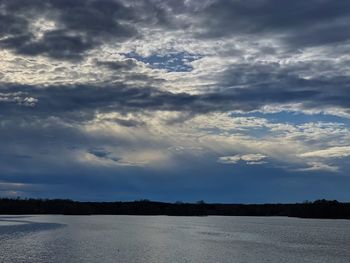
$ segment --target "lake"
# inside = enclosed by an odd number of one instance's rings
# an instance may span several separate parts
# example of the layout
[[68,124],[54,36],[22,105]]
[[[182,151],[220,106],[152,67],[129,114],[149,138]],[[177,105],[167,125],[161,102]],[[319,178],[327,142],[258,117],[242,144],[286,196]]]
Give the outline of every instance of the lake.
[[216,216],[204,217],[131,216],[82,216],[41,215],[37,216],[0,216],[0,263],[16,262],[120,262],[128,263],[137,262],[196,262],[200,263],[225,262],[235,263],[252,262],[297,262],[333,262],[350,262],[350,220],[325,220],[276,217],[220,217]]

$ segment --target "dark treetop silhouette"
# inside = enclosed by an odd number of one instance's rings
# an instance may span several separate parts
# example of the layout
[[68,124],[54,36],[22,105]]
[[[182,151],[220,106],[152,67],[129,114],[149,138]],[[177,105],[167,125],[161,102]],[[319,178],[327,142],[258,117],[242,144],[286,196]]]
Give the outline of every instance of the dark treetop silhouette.
[[344,219],[350,219],[350,203],[341,203],[337,201],[319,200],[312,202],[306,201],[302,203],[288,204],[213,204],[215,203],[208,204],[203,201],[195,203],[185,203],[179,202],[173,203],[157,202],[146,200],[142,200],[131,202],[80,202],[69,200],[55,199],[51,200],[45,199],[12,199],[4,198],[0,200],[0,214],[55,214],[78,215],[103,214],[118,215],[160,215],[183,216],[204,216],[211,215],[234,216],[283,216],[307,218],[321,218]]

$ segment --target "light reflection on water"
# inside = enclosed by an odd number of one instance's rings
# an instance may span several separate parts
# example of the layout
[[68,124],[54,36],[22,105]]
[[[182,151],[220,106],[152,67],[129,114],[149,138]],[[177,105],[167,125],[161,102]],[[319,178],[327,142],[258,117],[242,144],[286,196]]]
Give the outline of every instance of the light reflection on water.
[[141,216],[75,216],[44,215],[40,216],[0,216],[0,263],[15,262],[190,262],[273,262],[343,262],[350,263],[350,220],[316,220],[276,217],[189,217]]

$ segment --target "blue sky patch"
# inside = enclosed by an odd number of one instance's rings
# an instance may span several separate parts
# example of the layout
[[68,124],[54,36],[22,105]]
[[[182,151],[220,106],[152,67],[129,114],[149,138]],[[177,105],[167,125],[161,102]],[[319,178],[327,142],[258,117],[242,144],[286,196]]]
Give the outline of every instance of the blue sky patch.
[[169,72],[188,72],[194,70],[190,63],[201,58],[201,56],[196,54],[192,54],[185,52],[175,52],[164,54],[155,54],[145,57],[140,55],[135,52],[129,52],[131,53],[122,54],[128,58],[132,58],[147,64],[153,68],[158,69],[164,69]]

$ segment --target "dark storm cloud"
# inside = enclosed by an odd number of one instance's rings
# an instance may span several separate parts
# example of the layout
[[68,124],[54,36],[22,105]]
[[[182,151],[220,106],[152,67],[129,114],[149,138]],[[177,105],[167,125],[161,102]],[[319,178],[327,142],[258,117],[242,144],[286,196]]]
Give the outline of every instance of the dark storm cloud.
[[251,35],[260,38],[273,38],[275,35],[284,40],[286,44],[299,47],[306,46],[327,44],[337,42],[348,40],[350,37],[350,2],[343,0],[338,1],[326,0],[315,0],[305,1],[301,0],[291,1],[261,0],[257,1],[218,0],[209,5],[198,14],[204,30],[203,36],[212,38],[242,35]]
[[32,36],[21,36],[9,38],[1,41],[0,45],[6,48],[10,48],[15,47],[17,53],[20,54],[35,56],[36,55],[46,55],[53,58],[60,59],[70,59],[68,60],[80,59],[83,53],[87,50],[93,47],[92,41],[82,36],[77,36],[71,35],[67,32],[63,30],[55,30],[44,34],[43,38],[39,41],[32,40]]
[[[171,28],[177,27],[173,17],[170,13],[169,9],[176,10],[165,2],[161,4],[156,4],[152,1],[145,0],[131,3],[127,1],[109,0],[76,0],[72,1],[62,0],[33,0],[29,1],[21,0],[0,0],[0,38],[0,47],[11,49],[20,54],[35,56],[41,54],[57,59],[79,59],[83,58],[84,52],[104,43],[110,42],[117,43],[135,37],[141,37],[138,32],[137,23],[142,23],[142,26],[157,26]],[[56,29],[49,30],[44,32],[41,38],[37,39],[35,29],[31,28],[31,23],[36,21],[39,18],[44,18],[55,22]]]
[[136,62],[132,59],[127,59],[123,61],[96,61],[96,64],[99,66],[103,66],[109,69],[114,71],[125,70],[130,70],[136,67]]
[[191,110],[192,105],[197,98],[188,94],[176,94],[151,88],[144,87],[140,88],[136,87],[129,87],[122,84],[117,84],[98,87],[85,85],[65,86],[38,87],[34,86],[13,85],[1,86],[2,96],[7,98],[12,94],[26,94],[38,100],[35,107],[31,107],[32,111],[27,111],[26,107],[22,107],[15,101],[5,101],[0,104],[1,113],[9,112],[22,114],[29,113],[33,115],[44,117],[49,116],[58,116],[78,120],[91,119],[96,111],[103,112],[109,112],[116,111],[122,113],[151,110],[187,110]]
[[[77,0],[73,1],[61,0],[0,0],[0,47],[11,49],[20,54],[33,56],[41,54],[57,59],[82,59],[86,51],[108,42],[119,43],[128,39],[141,37],[140,28],[164,28],[168,30],[192,28],[200,33],[201,37],[218,38],[230,36],[250,36],[265,39],[278,38],[289,46],[297,48],[310,46],[336,43],[348,40],[350,36],[349,23],[350,4],[348,1],[316,0],[304,1],[300,0],[290,1],[261,0],[257,1],[217,0],[203,8],[193,8],[200,3],[185,4],[185,1],[158,1],[146,0],[138,1],[104,0]],[[55,22],[56,28],[43,32],[42,38],[37,38],[31,25],[37,18],[45,18]],[[192,19],[179,19],[178,14]]]
[[106,158],[112,153],[108,151],[107,151],[102,148],[95,148],[90,150],[89,149],[89,153],[95,155],[97,157],[102,158]]
[[112,120],[114,121],[121,126],[128,127],[136,127],[143,126],[145,123],[143,121],[139,121],[134,119],[122,119],[116,118]]
[[[133,10],[116,1],[85,1],[81,0],[71,1],[50,0],[40,1],[23,1],[19,0],[9,1],[3,0],[1,3],[1,9],[6,15],[0,18],[5,24],[0,28],[0,32],[4,38],[0,42],[1,47],[12,49],[18,53],[33,56],[41,54],[58,59],[81,59],[84,52],[108,40],[121,41],[137,35],[137,30],[131,25],[124,23],[126,21],[131,21],[138,16]],[[38,39],[35,36],[35,30],[30,29],[29,23],[41,17],[55,21],[57,29],[49,30],[43,33],[42,37]]]
[[[237,110],[248,111],[257,110],[266,105],[289,103],[301,103],[305,108],[321,110],[325,107],[340,107],[349,112],[350,107],[349,86],[350,81],[348,77],[327,77],[316,79],[305,79],[283,72],[272,72],[271,67],[252,67],[251,73],[243,74],[247,67],[228,69],[221,77],[221,82],[215,92],[194,95],[185,93],[173,93],[150,87],[131,87],[121,84],[101,86],[83,85],[38,87],[34,86],[12,85],[2,86],[0,89],[2,97],[8,100],[0,103],[1,114],[31,114],[39,117],[56,116],[69,120],[82,121],[92,119],[96,112],[117,112],[121,113],[151,111],[157,110],[187,112],[193,114],[215,111],[223,111]],[[122,120],[118,122],[124,126],[132,126],[138,124]],[[23,103],[17,101],[28,100],[34,101],[30,108]],[[17,99],[7,99],[11,94]],[[24,98],[20,99],[14,94],[19,94]]]
[[[6,14],[1,13],[3,14],[0,14],[0,36],[13,35],[20,35],[25,33],[28,29],[28,24],[26,19],[20,17],[16,17],[12,14],[4,13]],[[0,8],[2,9],[1,6],[0,4]]]
[[104,149],[105,148],[98,147],[100,148],[92,148],[87,152],[97,157],[102,159],[111,160],[117,162],[121,160],[122,159],[114,156],[113,157],[113,153]]

